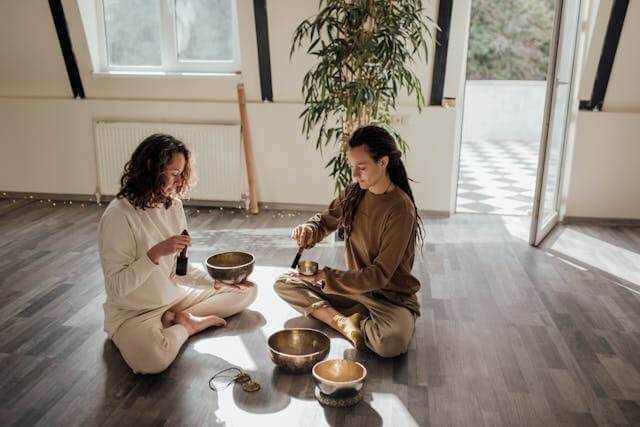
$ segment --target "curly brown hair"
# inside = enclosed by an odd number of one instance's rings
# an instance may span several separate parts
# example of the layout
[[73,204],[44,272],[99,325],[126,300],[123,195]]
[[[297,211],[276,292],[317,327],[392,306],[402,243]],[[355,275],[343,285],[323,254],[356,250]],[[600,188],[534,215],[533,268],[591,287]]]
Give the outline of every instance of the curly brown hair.
[[166,167],[171,161],[174,155],[181,154],[185,157],[185,166],[181,175],[182,183],[176,192],[177,197],[182,198],[189,188],[192,179],[191,160],[191,154],[183,142],[168,134],[153,134],[142,141],[132,154],[131,158],[125,165],[123,174],[120,180],[121,188],[117,195],[118,198],[126,198],[131,204],[140,209],[151,208],[161,204],[168,208],[172,203],[172,198],[165,195],[163,191],[164,183],[164,178],[163,174]]

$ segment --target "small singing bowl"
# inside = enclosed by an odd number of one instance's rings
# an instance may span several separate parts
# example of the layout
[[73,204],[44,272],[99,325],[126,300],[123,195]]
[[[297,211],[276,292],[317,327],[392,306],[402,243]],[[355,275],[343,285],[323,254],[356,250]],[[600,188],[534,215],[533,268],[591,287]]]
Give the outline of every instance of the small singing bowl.
[[298,264],[297,268],[299,273],[303,275],[310,276],[317,274],[318,270],[318,263],[313,261],[307,260],[303,260],[298,263]]
[[304,328],[294,328],[281,330],[271,335],[268,340],[268,345],[272,361],[280,368],[288,372],[296,373],[308,372],[318,362],[324,359],[328,354],[330,347],[330,340],[328,336],[322,332],[314,329]]
[[226,284],[232,284],[239,283],[245,280],[253,270],[255,261],[255,257],[251,254],[243,252],[223,252],[210,256],[206,261],[207,271],[212,278]]
[[362,389],[367,374],[367,370],[361,363],[349,360],[337,359],[332,359],[319,362],[312,368],[312,374],[319,389],[323,394],[334,397],[348,396],[356,393]]

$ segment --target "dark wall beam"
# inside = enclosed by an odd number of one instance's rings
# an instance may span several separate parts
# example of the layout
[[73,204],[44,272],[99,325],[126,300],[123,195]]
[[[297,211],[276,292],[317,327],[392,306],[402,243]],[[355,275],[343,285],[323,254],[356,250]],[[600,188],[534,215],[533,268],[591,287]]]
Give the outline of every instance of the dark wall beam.
[[85,95],[76,59],[73,50],[63,7],[60,0],[49,0],[49,5],[54,22],[57,34],[64,60],[69,80],[74,98],[85,98]]
[[580,100],[580,110],[602,111],[604,100],[606,93],[620,38],[628,7],[629,0],[614,0],[606,32],[602,50],[596,73],[592,94],[590,100]]
[[267,15],[266,0],[254,0],[254,12],[258,50],[259,68],[261,87],[261,96],[263,101],[273,102],[272,77],[271,72],[269,43],[268,20]]
[[440,0],[438,10],[438,17],[437,24],[440,29],[437,33],[436,39],[437,43],[434,60],[433,74],[430,101],[430,105],[442,105],[445,79],[447,58],[449,38],[451,22],[453,0]]

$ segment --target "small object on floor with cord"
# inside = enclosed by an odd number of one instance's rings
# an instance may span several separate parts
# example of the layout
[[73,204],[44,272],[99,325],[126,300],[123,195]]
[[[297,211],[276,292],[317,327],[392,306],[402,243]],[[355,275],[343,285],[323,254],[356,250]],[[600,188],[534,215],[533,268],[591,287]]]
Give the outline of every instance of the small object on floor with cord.
[[[218,392],[223,390],[233,383],[241,384],[241,387],[245,392],[250,393],[256,392],[261,389],[259,384],[251,379],[250,375],[238,368],[234,367],[228,368],[218,372],[209,379],[209,386],[211,390]],[[219,387],[214,383],[217,378],[231,380]],[[222,376],[223,372],[238,371],[234,376]]]

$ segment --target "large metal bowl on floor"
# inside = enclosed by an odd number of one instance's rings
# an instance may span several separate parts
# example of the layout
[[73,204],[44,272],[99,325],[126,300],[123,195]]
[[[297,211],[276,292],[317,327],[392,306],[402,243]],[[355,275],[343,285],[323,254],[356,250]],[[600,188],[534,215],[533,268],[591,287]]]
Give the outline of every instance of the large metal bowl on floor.
[[320,331],[314,329],[304,328],[293,328],[279,331],[271,335],[268,340],[268,344],[272,361],[279,367],[284,370],[293,373],[300,373],[309,371],[318,362],[324,359],[328,354],[330,347],[330,340],[328,336]]
[[320,391],[325,395],[332,397],[344,397],[354,395],[362,389],[367,374],[367,370],[361,363],[349,360],[337,359],[332,359],[319,362],[312,368],[312,374]]
[[245,280],[253,270],[255,262],[255,257],[251,254],[243,252],[223,252],[210,256],[206,261],[207,271],[212,278],[226,284],[232,284],[239,283]]

